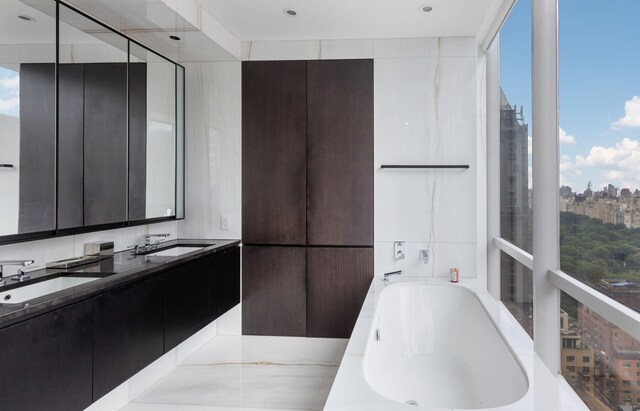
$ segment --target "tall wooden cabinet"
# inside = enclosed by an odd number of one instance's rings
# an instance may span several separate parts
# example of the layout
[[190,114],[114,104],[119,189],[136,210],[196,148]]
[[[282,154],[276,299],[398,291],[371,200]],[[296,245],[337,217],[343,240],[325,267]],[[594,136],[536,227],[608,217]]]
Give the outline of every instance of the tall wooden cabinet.
[[243,69],[243,311],[243,334],[333,337],[349,337],[373,274],[373,60],[325,60],[316,61],[243,62]]

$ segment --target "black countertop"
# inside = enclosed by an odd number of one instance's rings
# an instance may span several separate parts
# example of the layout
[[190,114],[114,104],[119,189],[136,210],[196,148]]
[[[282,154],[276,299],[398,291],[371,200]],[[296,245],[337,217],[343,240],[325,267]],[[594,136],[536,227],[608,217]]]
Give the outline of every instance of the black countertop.
[[156,257],[145,255],[135,255],[130,251],[124,251],[116,253],[110,258],[71,269],[45,269],[29,272],[30,279],[20,283],[12,282],[8,277],[6,281],[7,285],[0,288],[0,293],[19,287],[35,283],[54,277],[59,273],[72,273],[76,276],[103,277],[94,281],[34,299],[25,303],[9,304],[0,304],[0,328],[2,328],[89,298],[130,282],[149,276],[195,259],[231,248],[240,244],[240,240],[213,240],[191,239],[178,239],[161,243],[159,247],[146,253],[152,254],[162,250],[178,246],[191,247],[205,247],[201,250],[195,251],[175,257],[168,256]]

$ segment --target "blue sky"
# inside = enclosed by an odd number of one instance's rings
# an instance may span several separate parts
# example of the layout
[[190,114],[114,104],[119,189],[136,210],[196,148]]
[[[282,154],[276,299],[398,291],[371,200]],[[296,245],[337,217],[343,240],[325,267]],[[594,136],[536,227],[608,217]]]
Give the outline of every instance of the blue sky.
[[19,75],[17,72],[1,67],[0,68],[0,114],[15,116],[19,116]]
[[[640,37],[640,26],[637,21],[640,16],[640,0],[618,0],[602,3],[587,2],[575,0],[559,0],[559,54],[561,153],[561,183],[569,185],[576,191],[581,192],[585,189],[588,181],[592,181],[594,190],[599,190],[609,182],[620,188],[640,188],[640,48],[637,44]],[[526,122],[531,122],[531,0],[519,0],[501,32],[501,84],[510,103],[524,106]]]

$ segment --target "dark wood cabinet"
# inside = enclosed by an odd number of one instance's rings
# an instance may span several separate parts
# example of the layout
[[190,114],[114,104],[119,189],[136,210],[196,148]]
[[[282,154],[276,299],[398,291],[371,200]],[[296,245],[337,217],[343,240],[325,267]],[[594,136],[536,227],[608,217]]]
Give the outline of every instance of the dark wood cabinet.
[[211,309],[210,290],[213,273],[215,269],[214,261],[215,255],[200,258],[187,263],[165,272],[164,307],[164,348],[165,352],[169,351],[198,331],[211,321],[210,313]]
[[373,246],[373,190],[374,186],[373,103],[373,60],[325,60],[307,62],[307,148],[307,245]]
[[62,64],[58,66],[59,86],[59,121],[58,128],[59,132],[58,143],[58,197],[62,200],[58,210],[58,228],[63,229],[80,227],[84,225],[83,205],[84,201],[84,120],[82,115],[84,108],[84,64]]
[[216,319],[240,303],[240,293],[241,295],[240,285],[241,281],[240,276],[240,247],[236,247],[215,255],[213,263],[214,270],[211,285],[211,314],[212,320]]
[[373,248],[326,248],[315,247],[307,249],[307,337],[349,338],[367,293],[373,277]]
[[88,301],[70,306],[0,330],[0,362],[2,370],[0,374],[0,409],[23,411],[37,410],[64,411],[82,410],[89,406],[92,402],[92,302]]
[[306,247],[288,247],[244,246],[242,252],[242,269],[243,273],[242,294],[242,333],[250,335],[306,336]]
[[127,221],[127,162],[128,156],[127,133],[127,63],[100,63],[98,64],[85,64],[84,137],[84,222],[85,226],[122,222]]
[[[20,131],[19,168],[14,172],[19,173],[19,197],[18,234],[51,230],[55,229],[56,179],[56,144],[55,125],[56,121],[55,110],[56,98],[55,65],[51,63],[42,63],[26,64],[22,63],[20,67]],[[16,159],[7,159],[7,163],[15,163]]]
[[306,241],[306,81],[306,61],[288,62],[243,62],[242,85],[242,125],[243,133],[242,156],[242,212],[243,240],[245,244],[305,245]]
[[[349,336],[373,275],[374,218],[373,214],[374,172],[374,147],[373,60],[325,60],[315,61],[243,62],[243,231],[243,334],[342,337]],[[301,247],[282,247],[295,244]]]
[[99,296],[94,299],[93,340],[93,401],[97,400],[158,358],[164,353],[163,292],[163,275],[157,275]]

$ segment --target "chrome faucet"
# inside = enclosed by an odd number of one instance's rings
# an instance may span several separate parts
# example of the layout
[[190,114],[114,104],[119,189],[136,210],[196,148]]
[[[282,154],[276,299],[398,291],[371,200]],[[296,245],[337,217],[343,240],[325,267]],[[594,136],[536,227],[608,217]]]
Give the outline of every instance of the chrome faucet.
[[389,277],[392,276],[400,275],[402,274],[402,270],[397,270],[399,271],[387,272],[389,273],[384,273],[383,278],[384,276],[383,281],[389,281]]
[[[4,286],[6,283],[3,277],[3,268],[5,265],[26,267],[30,266],[34,264],[34,260],[3,260],[5,261],[0,260],[0,286]],[[12,277],[12,281],[22,281],[30,278],[30,276],[24,274],[24,268],[20,268],[16,276]]]
[[[152,245],[151,243],[151,238],[156,238],[154,237],[162,238],[166,238],[170,236],[170,234],[168,233],[165,233],[161,234],[148,234],[144,236],[145,243],[145,247],[148,247]],[[158,246],[160,240],[157,240],[153,245]]]

